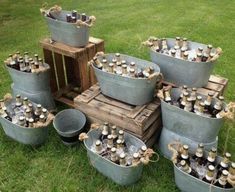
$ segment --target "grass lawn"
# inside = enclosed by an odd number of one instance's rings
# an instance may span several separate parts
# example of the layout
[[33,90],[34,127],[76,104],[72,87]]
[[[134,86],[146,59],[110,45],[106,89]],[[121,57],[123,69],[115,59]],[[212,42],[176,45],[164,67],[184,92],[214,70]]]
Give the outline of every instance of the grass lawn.
[[[162,0],[118,0],[82,0],[48,0],[49,5],[59,4],[65,9],[70,10],[74,9],[97,17],[97,21],[91,32],[92,36],[105,39],[106,52],[120,52],[150,60],[148,50],[139,44],[152,35],[160,37],[169,37],[182,36],[194,41],[202,42],[206,44],[210,43],[214,46],[220,46],[224,52],[215,67],[214,73],[229,78],[229,85],[225,96],[227,101],[235,101],[235,56],[234,51],[235,23],[235,1],[227,0],[190,1],[182,0],[178,1]],[[19,144],[6,137],[2,129],[0,131],[0,191],[82,191],[153,191],[170,192],[179,191],[174,183],[173,168],[171,162],[161,157],[160,161],[149,165],[144,168],[142,179],[136,185],[129,187],[120,187],[97,172],[89,163],[83,145],[73,148],[68,148],[63,145],[51,125],[48,142],[43,146],[36,149]],[[18,50],[22,52],[28,50],[33,53],[37,52],[42,56],[42,51],[38,44],[39,40],[49,35],[46,24],[38,11],[44,1],[38,0],[0,0],[0,58],[1,62],[0,69],[0,97],[10,90],[11,80],[3,64],[3,60],[11,53]],[[229,150],[233,155],[235,161],[235,129],[228,130],[229,126],[235,126],[226,124],[221,131],[219,137],[219,151]],[[224,143],[228,137],[228,144]]]

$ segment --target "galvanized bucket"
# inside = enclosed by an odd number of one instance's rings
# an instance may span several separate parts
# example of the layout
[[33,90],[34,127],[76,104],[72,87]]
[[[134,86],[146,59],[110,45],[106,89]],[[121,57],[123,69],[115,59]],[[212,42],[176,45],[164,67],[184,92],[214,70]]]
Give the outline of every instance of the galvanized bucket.
[[186,192],[235,192],[235,188],[227,189],[223,189],[213,185],[211,185],[201,180],[190,175],[186,173],[181,170],[174,164],[174,168],[175,182],[177,186],[181,191]]
[[33,92],[50,91],[50,68],[48,64],[44,63],[45,66],[47,70],[44,71],[39,73],[32,73],[22,72],[13,68],[9,67],[6,64],[6,67],[11,77],[15,87],[17,89],[23,90],[27,92],[28,91]]
[[66,22],[66,14],[71,14],[71,12],[62,10],[61,12],[57,13],[50,12],[50,13],[55,19],[49,18],[51,17],[44,16],[46,21],[48,25],[49,30],[51,34],[51,39],[55,41],[61,42],[65,44],[69,45],[73,47],[83,47],[87,45],[89,41],[89,27],[85,26],[81,26],[77,27],[77,26],[71,23]]
[[[163,126],[159,141],[158,145],[159,147],[159,149],[165,158],[170,159],[171,159],[172,155],[172,154],[168,149],[168,144],[176,141],[188,145],[191,152],[195,151],[197,148],[199,143],[203,143],[202,142],[198,142],[192,139],[187,138],[168,129],[164,127]],[[214,141],[210,142],[204,142],[204,148],[209,151],[212,147],[216,147],[217,149],[218,141],[218,137],[216,137]]]
[[[165,81],[173,83],[177,85],[178,86],[186,85],[190,87],[202,87],[207,85],[208,81],[213,69],[214,65],[215,62],[200,62],[188,61],[176,58],[163,54],[156,52],[150,48],[150,54],[152,62],[153,62],[159,65]],[[190,49],[196,49],[199,47],[203,47],[201,48],[206,49],[206,45],[200,43],[188,41],[189,50]],[[174,44],[175,40],[171,38],[167,38],[167,41],[168,47],[174,47]],[[213,48],[212,51],[214,51]]]
[[[116,183],[120,185],[129,185],[133,184],[138,181],[141,177],[142,174],[143,164],[140,163],[139,165],[135,166],[130,166],[124,167],[116,164],[103,157],[102,157],[91,150],[91,147],[95,141],[99,138],[101,134],[99,130],[92,130],[88,132],[88,139],[84,140],[85,148],[86,146],[88,156],[92,165],[101,173],[112,180]],[[142,141],[128,133],[125,133],[125,142],[129,142],[139,148],[145,145]]]
[[[157,81],[161,78],[160,72],[160,68],[154,63],[143,60],[133,57],[127,55],[121,54],[121,58],[127,61],[128,63],[134,61],[139,69],[140,68],[153,67],[156,73],[157,74],[150,79],[144,78],[138,78],[126,77],[111,73],[103,71],[99,69],[93,64],[93,66],[95,73],[103,94],[113,98],[124,102],[133,105],[141,105],[145,104],[149,102],[153,99]],[[109,63],[115,55],[114,53],[105,55]],[[98,57],[99,60],[103,57]]]
[[51,92],[49,90],[45,91],[35,92],[31,92],[19,89],[16,88],[13,82],[11,85],[12,92],[14,97],[18,94],[19,94],[23,97],[28,97],[28,99],[36,103],[40,103],[43,106],[49,110],[54,110],[56,108]]
[[[214,142],[218,134],[220,129],[223,125],[223,119],[221,118],[211,118],[197,115],[197,114],[189,112],[187,112],[173,105],[166,103],[165,101],[161,100],[161,106],[162,116],[163,126],[169,130],[187,138],[189,138],[194,141],[196,142],[207,143]],[[179,88],[173,88],[171,92],[172,97],[175,101],[176,100],[180,97],[180,92],[181,92]],[[213,97],[212,104],[214,104],[215,103],[217,99]],[[206,97],[202,95],[203,99]]]
[[[15,140],[21,143],[29,145],[36,146],[43,144],[46,140],[48,136],[48,126],[44,127],[36,128],[30,128],[24,127],[14,124],[10,121],[0,116],[0,122],[4,131],[6,135]],[[10,105],[15,102],[12,100],[9,101],[5,103],[5,104],[8,110],[11,110]],[[34,102],[33,105],[35,106]]]
[[72,109],[67,109],[60,112],[56,115],[54,120],[53,123],[54,127],[61,138],[64,144],[69,146],[74,145],[77,143],[78,143],[78,137],[79,135],[82,131],[86,123],[86,118],[84,114],[78,110]]

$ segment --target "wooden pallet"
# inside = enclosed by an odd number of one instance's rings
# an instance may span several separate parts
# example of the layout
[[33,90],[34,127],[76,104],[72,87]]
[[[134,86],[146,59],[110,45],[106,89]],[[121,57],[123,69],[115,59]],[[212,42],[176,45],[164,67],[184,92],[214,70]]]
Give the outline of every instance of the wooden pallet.
[[[202,88],[198,88],[197,91],[200,94],[204,95],[208,95],[209,92],[212,92],[214,95],[214,97],[217,97],[224,94],[225,91],[228,83],[228,79],[215,75],[211,75],[209,79],[208,84],[204,87]],[[173,87],[177,87],[173,84],[165,81],[163,81],[162,85],[165,86],[171,85]]]
[[95,122],[100,123],[107,121],[112,124],[114,124],[132,134],[136,136],[145,142],[149,146],[154,144],[160,133],[162,125],[161,116],[160,101],[156,98],[150,103],[146,105],[139,106],[135,106],[124,103],[108,97],[103,95],[100,90],[100,87],[96,84],[91,87],[80,95],[77,96],[74,100],[74,106],[78,109],[85,113],[88,119],[91,123]]
[[79,91],[81,92],[89,88],[89,87],[97,82],[95,76],[94,72],[91,66],[88,65],[88,61],[92,59],[95,56],[96,52],[104,51],[104,41],[96,38],[90,37],[89,39],[89,43],[86,47],[82,48],[77,48],[66,45],[62,43],[56,42],[51,42],[50,38],[43,39],[40,43],[43,49],[44,56],[45,62],[49,64],[51,69],[51,76],[50,83],[52,92],[57,100],[61,101],[61,97],[74,90],[74,86],[76,89],[75,93]]

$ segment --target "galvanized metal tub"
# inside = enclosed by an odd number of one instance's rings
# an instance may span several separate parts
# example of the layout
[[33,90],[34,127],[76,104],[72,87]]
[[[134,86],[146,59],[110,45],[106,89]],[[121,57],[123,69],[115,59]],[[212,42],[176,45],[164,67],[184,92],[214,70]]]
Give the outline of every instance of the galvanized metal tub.
[[[213,70],[213,69],[215,62],[200,62],[188,61],[176,58],[156,52],[150,48],[150,54],[152,62],[158,64],[164,77],[164,80],[175,84],[178,86],[186,85],[190,87],[202,87],[207,85],[210,76]],[[201,47],[206,50],[206,45],[204,44],[199,43],[190,41],[188,41],[189,49],[198,49],[196,48]],[[167,43],[169,48],[174,47],[174,44],[175,40],[171,38],[167,38]],[[211,50],[214,51],[214,48]]]
[[[48,136],[48,126],[44,127],[36,128],[30,128],[24,127],[14,124],[8,120],[0,116],[0,122],[4,131],[6,135],[15,140],[21,143],[29,145],[36,146],[43,144],[46,140]],[[11,103],[15,103],[14,102],[12,99],[5,104],[8,110],[12,110],[10,108]],[[33,105],[35,106],[34,102]]]
[[[168,149],[168,144],[176,141],[188,145],[191,152],[195,151],[197,148],[199,143],[203,143],[202,142],[198,142],[192,139],[190,139],[174,132],[164,127],[163,126],[158,145],[160,151],[166,159],[171,159],[172,155],[172,154]],[[218,137],[216,137],[214,141],[210,142],[204,142],[204,148],[209,151],[212,147],[216,147],[217,149],[218,141]]]
[[50,68],[48,64],[44,63],[46,70],[42,72],[38,73],[32,73],[22,72],[13,68],[9,67],[6,64],[6,67],[11,77],[14,84],[15,88],[26,91],[35,92],[46,91],[50,91]]
[[18,94],[19,94],[23,97],[27,97],[32,101],[36,103],[40,103],[43,106],[49,110],[54,110],[56,107],[52,96],[51,91],[47,90],[48,91],[32,92],[31,92],[19,89],[15,87],[14,83],[12,83],[11,86],[12,92],[14,97],[15,96]]
[[51,39],[55,41],[61,42],[74,47],[83,47],[87,45],[89,41],[89,27],[85,26],[82,26],[78,27],[75,25],[71,23],[66,22],[66,14],[71,14],[71,11],[66,11],[62,10],[62,11],[58,13],[50,12],[50,13],[55,19],[49,18],[51,17],[44,16],[46,21],[48,25],[49,30],[51,34]]
[[[173,105],[169,104],[162,100],[161,101],[161,106],[162,116],[163,126],[169,130],[174,132],[180,135],[191,139],[196,142],[208,143],[213,142],[214,142],[218,134],[220,129],[223,125],[223,119],[221,118],[211,118],[197,115],[197,114],[189,112],[187,112],[180,108]],[[173,88],[171,92],[172,97],[175,101],[176,100],[180,97],[180,89],[178,88]],[[215,103],[217,99],[213,98],[212,104],[214,104]],[[203,99],[206,97],[202,95]]]
[[174,164],[174,168],[175,182],[177,186],[181,191],[186,192],[234,192],[235,190],[235,188],[227,189],[223,189],[213,185],[211,185],[201,180],[190,175],[186,173],[181,170]]
[[[87,153],[91,163],[97,170],[105,176],[109,178],[119,185],[129,185],[133,184],[138,181],[141,177],[142,174],[143,164],[140,163],[138,166],[130,166],[124,167],[116,164],[103,157],[102,157],[91,150],[91,147],[95,141],[99,138],[100,134],[101,134],[99,130],[92,130],[88,132],[88,139],[84,140],[84,144],[87,150]],[[125,132],[125,141],[133,144],[137,147],[140,148],[140,147],[145,145],[142,141],[132,135]]]
[[86,123],[86,118],[84,114],[78,110],[74,109],[67,109],[58,113],[55,117],[53,121],[54,128],[55,128],[57,132],[60,136],[64,144],[70,146],[74,145],[78,143],[78,137],[79,135],[82,131]]
[[[144,78],[138,78],[126,77],[111,73],[103,71],[99,69],[93,64],[93,67],[98,81],[102,92],[105,95],[132,105],[141,105],[145,104],[149,102],[153,99],[156,86],[156,82],[161,78],[160,72],[160,68],[156,64],[140,59],[133,57],[127,55],[121,54],[121,58],[125,60],[129,63],[129,62],[134,61],[137,67],[141,67],[143,68],[152,66],[157,74],[150,79]],[[112,53],[105,55],[109,63],[115,55]],[[102,59],[101,55],[98,59]]]

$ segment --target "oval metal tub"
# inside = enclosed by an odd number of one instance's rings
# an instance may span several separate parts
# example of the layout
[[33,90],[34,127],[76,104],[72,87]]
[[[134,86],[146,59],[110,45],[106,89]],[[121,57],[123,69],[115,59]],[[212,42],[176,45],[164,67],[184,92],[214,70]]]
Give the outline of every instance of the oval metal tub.
[[[163,127],[161,133],[158,145],[159,147],[159,149],[165,158],[170,159],[171,159],[172,155],[172,154],[168,149],[168,144],[174,142],[179,142],[185,144],[189,145],[189,149],[192,153],[193,152],[197,149],[199,143],[203,143],[201,142],[197,142],[192,139],[187,138],[174,132],[167,129],[168,128]],[[216,147],[217,149],[218,141],[218,137],[216,137],[214,141],[210,142],[206,142],[202,144],[204,144],[204,148],[209,151],[212,147]]]
[[[216,138],[220,130],[220,129],[223,125],[223,119],[221,118],[212,118],[200,116],[195,114],[196,113],[187,112],[180,108],[173,105],[171,105],[162,100],[161,101],[161,107],[162,115],[163,127],[164,127],[180,135],[193,140],[193,141],[205,143],[209,143],[215,141]],[[175,101],[179,98],[180,94],[180,89],[178,88],[173,88],[171,92],[172,97]],[[214,97],[212,103],[214,104],[217,99],[215,98]],[[206,97],[202,95],[203,99]]]
[[49,30],[51,34],[51,39],[55,41],[61,42],[70,46],[75,47],[83,47],[87,45],[89,41],[89,27],[85,26],[82,26],[78,27],[75,25],[66,21],[66,14],[71,14],[71,11],[65,11],[63,10],[59,13],[55,13],[51,12],[50,14],[57,19],[55,19],[49,18],[51,17],[44,16],[46,21],[48,25]]
[[[153,67],[156,73],[151,79],[143,78],[138,78],[126,77],[111,73],[103,71],[99,69],[93,64],[93,67],[98,81],[102,92],[105,95],[132,105],[141,105],[145,104],[149,102],[153,99],[157,81],[161,77],[160,72],[160,68],[156,64],[140,59],[133,57],[127,55],[121,54],[121,58],[129,62],[134,61],[138,67],[146,68],[147,67]],[[116,55],[112,53],[105,55],[109,63],[111,60]],[[102,59],[102,56],[97,58]]]
[[[175,84],[178,86],[186,85],[190,87],[202,87],[207,85],[210,76],[213,70],[214,64],[216,62],[200,62],[188,61],[181,59],[175,58],[155,51],[150,48],[150,54],[152,62],[158,64],[164,77],[164,80]],[[196,49],[201,46],[204,50],[207,46],[207,45],[195,42],[189,41],[188,40],[189,49]],[[171,38],[167,38],[167,43],[169,48],[174,47],[174,44],[175,40]]]
[[[31,145],[33,146],[37,146],[42,144],[45,143],[46,140],[48,136],[48,126],[44,127],[36,128],[30,128],[24,127],[14,124],[10,121],[0,116],[0,122],[4,131],[6,135],[15,140],[23,144]],[[6,106],[9,110],[10,109],[10,105],[15,101],[12,100],[8,102],[7,102]],[[35,106],[34,102],[33,105]]]
[[[138,181],[141,177],[142,174],[143,164],[140,163],[138,166],[133,166],[123,167],[114,163],[107,159],[103,157],[102,157],[91,150],[91,147],[95,141],[99,138],[100,134],[101,134],[99,130],[92,130],[88,132],[88,136],[89,138],[84,141],[85,147],[86,147],[88,156],[93,167],[94,167],[101,173],[112,180],[116,183],[120,185],[129,185],[133,184]],[[135,137],[125,132],[125,141],[133,144],[138,148],[144,145],[145,145],[142,141]]]
[[211,185],[201,180],[190,175],[186,173],[181,170],[174,164],[174,168],[175,182],[177,186],[181,191],[186,192],[235,192],[235,188],[224,189],[213,185]]
[[27,92],[29,91],[31,92],[50,91],[50,68],[48,64],[44,63],[46,70],[42,72],[38,73],[32,73],[22,72],[13,68],[9,67],[6,64],[6,67],[11,77],[14,84],[15,88],[23,90]]

